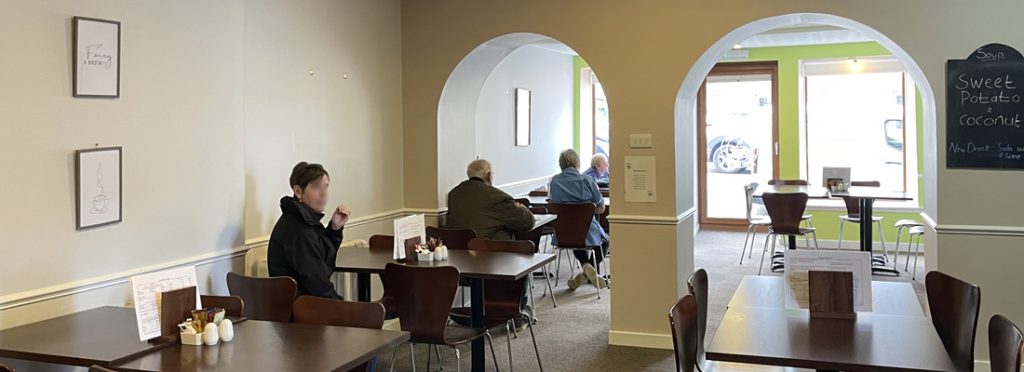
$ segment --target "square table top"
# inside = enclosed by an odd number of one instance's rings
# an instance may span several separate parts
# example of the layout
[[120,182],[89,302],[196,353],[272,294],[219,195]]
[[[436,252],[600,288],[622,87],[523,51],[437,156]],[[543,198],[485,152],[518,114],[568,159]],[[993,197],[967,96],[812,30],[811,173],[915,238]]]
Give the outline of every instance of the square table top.
[[[555,255],[538,253],[528,254],[448,249],[448,260],[424,262],[412,260],[401,264],[426,267],[449,266],[456,267],[463,278],[478,279],[518,280],[537,270],[542,266],[555,260]],[[335,271],[342,272],[372,273],[379,274],[383,272],[387,263],[398,263],[393,258],[393,251],[377,251],[361,248],[345,248],[338,251]]]
[[[748,275],[743,278],[729,303],[727,308],[740,307],[761,307],[785,309],[785,282],[782,276],[762,276]],[[872,281],[872,312],[878,314],[922,317],[926,316],[911,284],[903,282]]]
[[904,192],[889,191],[876,187],[855,186],[850,188],[844,192],[831,192],[825,187],[810,185],[770,185],[764,184],[757,187],[753,195],[755,197],[760,197],[765,193],[806,193],[810,199],[822,199],[846,197],[869,199],[896,200],[912,200],[913,198],[908,194]]
[[760,197],[765,193],[806,193],[810,199],[825,199],[829,198],[829,192],[827,188],[818,186],[808,185],[777,185],[759,184],[755,190],[753,196],[756,197]]
[[232,341],[210,346],[175,345],[163,348],[135,359],[115,365],[115,369],[127,371],[201,371],[206,370],[229,371],[347,371],[368,361],[378,353],[408,340],[409,332],[346,327],[248,320],[234,327],[235,336]]
[[[522,196],[517,198],[528,199],[531,205],[544,206],[551,204],[553,204],[549,201],[547,196]],[[608,197],[604,197],[604,205],[609,207],[611,199]]]
[[98,365],[105,366],[175,344],[169,342],[155,343],[140,341],[134,309],[130,308],[106,306],[84,311],[0,331],[0,357],[48,363],[83,366]]
[[911,200],[913,199],[908,193],[904,192],[892,191],[884,190],[878,187],[872,187],[854,186],[843,192],[832,192],[831,197],[850,197],[866,199],[895,200]]

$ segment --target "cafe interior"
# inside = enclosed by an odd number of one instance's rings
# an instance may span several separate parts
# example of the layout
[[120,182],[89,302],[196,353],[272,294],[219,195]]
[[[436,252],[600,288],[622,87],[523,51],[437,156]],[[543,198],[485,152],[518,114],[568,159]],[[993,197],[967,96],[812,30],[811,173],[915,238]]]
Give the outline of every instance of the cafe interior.
[[1013,0],[730,1],[416,0],[92,0],[0,1],[0,63],[1,171],[8,197],[0,223],[0,371],[781,371],[1020,371],[1024,352],[1024,297],[1017,283],[1024,260],[1024,199],[1014,196],[1024,181],[1024,107],[1017,87],[1024,82],[1024,36],[1017,27],[1024,3]]

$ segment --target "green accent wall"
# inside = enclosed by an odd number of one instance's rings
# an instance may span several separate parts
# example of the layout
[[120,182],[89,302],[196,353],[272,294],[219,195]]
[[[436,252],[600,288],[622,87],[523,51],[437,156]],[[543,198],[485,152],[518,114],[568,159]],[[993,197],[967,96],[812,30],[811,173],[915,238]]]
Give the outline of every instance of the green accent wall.
[[[779,168],[780,179],[795,179],[800,177],[800,151],[799,124],[800,120],[799,83],[799,65],[801,60],[882,56],[892,55],[889,51],[875,42],[841,44],[759,48],[749,48],[749,58],[743,62],[762,61],[776,61],[778,65],[778,86],[779,144],[780,150]],[[807,213],[813,215],[813,222],[820,240],[837,240],[839,235],[839,216],[845,214],[845,211],[815,209],[810,207]],[[884,217],[882,224],[885,230],[884,234],[887,242],[896,242],[896,230],[893,224],[900,219],[908,219],[921,220],[917,212],[905,213],[880,212],[875,214]],[[917,174],[923,173],[923,152],[922,109],[919,93],[916,100],[917,122]],[[844,229],[844,247],[854,247],[858,234],[858,224],[847,223]],[[919,178],[907,182],[918,182],[919,202],[924,187]],[[905,249],[906,231],[900,243]],[[875,240],[880,240],[876,229]]]

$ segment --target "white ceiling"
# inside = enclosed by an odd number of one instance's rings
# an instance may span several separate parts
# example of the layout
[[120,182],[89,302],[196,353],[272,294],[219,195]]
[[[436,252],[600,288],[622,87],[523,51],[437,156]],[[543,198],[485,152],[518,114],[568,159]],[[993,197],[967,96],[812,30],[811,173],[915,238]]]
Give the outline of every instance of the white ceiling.
[[747,39],[739,44],[744,48],[776,47],[783,46],[816,45],[861,42],[873,41],[858,32],[830,26],[798,26],[786,28],[780,28],[757,35]]

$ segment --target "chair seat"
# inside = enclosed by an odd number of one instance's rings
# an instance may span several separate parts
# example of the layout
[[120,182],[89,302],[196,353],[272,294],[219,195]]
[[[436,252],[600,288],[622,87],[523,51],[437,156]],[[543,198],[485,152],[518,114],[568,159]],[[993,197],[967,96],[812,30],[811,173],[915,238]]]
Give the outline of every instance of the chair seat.
[[[492,329],[499,327],[504,327],[505,322],[523,315],[517,306],[511,309],[505,308],[488,307],[485,311],[486,316],[484,322],[486,329]],[[451,309],[450,318],[457,324],[467,327],[471,325],[471,308],[465,307],[459,307]]]
[[748,221],[750,225],[761,226],[767,226],[771,225],[771,219],[766,217],[763,217],[759,218],[752,218],[752,219]]
[[923,235],[925,231],[923,226],[916,226],[911,228],[910,227],[909,234],[912,235]]
[[[487,329],[478,329],[463,327],[446,327],[444,334],[444,345],[451,346],[460,345],[474,340],[483,336],[487,333]],[[410,342],[415,343],[434,343],[433,340],[419,339],[415,337],[410,338]]]
[[[861,219],[860,218],[859,216],[853,215],[854,216],[848,215],[843,215],[839,216],[839,218],[845,221],[855,223],[859,223]],[[884,217],[880,216],[873,216],[872,219],[873,222],[877,222],[883,220]]]
[[923,224],[915,220],[909,219],[899,219],[894,225],[894,226],[899,227],[906,227],[923,226]]
[[[814,228],[799,228],[799,232],[794,234],[784,233],[778,233],[776,234],[785,235],[800,235],[800,236],[813,233],[817,230]],[[770,234],[771,233],[776,233],[773,229],[769,229]]]
[[801,216],[801,220],[808,220],[812,218],[812,215],[810,214],[804,214]]

